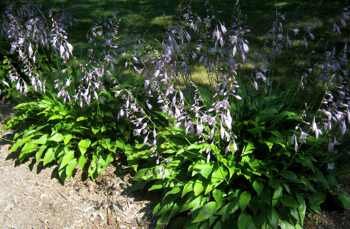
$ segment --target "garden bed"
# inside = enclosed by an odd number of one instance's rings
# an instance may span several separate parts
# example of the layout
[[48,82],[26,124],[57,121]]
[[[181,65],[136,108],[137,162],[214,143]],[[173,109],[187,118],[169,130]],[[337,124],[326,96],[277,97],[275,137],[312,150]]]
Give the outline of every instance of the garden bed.
[[[9,158],[9,144],[4,140],[0,142],[0,222],[2,227],[9,228],[126,228],[147,228],[151,221],[149,201],[144,199],[142,194],[133,192],[129,189],[131,185],[127,174],[122,177],[116,175],[114,169],[111,167],[94,182],[89,180],[84,181],[78,176],[62,184],[54,176],[54,170],[50,168],[41,171],[36,167],[31,166],[30,162],[16,166],[14,159]],[[5,119],[11,112],[11,106],[1,105],[0,112]],[[0,125],[0,132],[2,137],[3,132]]]

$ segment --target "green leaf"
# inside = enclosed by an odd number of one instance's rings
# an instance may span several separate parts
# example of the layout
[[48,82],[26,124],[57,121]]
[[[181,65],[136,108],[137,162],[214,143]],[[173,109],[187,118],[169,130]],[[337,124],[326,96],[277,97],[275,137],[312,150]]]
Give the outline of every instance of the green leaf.
[[53,115],[49,117],[51,118],[47,119],[50,121],[55,120],[62,119],[62,115]]
[[244,147],[242,153],[243,154],[249,154],[253,152],[255,148],[254,144],[253,143],[249,143],[245,146]]
[[[199,173],[200,174],[205,178],[207,179],[210,175],[212,171],[213,167],[213,166],[214,165],[210,164],[200,161],[193,165],[193,169],[194,171]],[[193,173],[192,175],[194,175]]]
[[272,199],[272,206],[275,206],[279,201],[283,194],[283,190],[282,186],[278,186],[278,187],[274,192]]
[[63,140],[65,145],[66,145],[70,142],[73,137],[74,136],[70,134],[66,134],[65,136],[64,134],[64,140]]
[[226,177],[227,177],[228,173],[225,168],[221,167],[217,168],[212,174],[211,179],[212,184],[217,185],[218,185],[224,181],[225,181]]
[[194,183],[193,181],[190,181],[186,183],[183,188],[182,192],[181,197],[183,197],[188,193],[192,191],[193,191]]
[[289,222],[280,220],[279,225],[281,229],[295,229],[295,227],[291,224]]
[[95,178],[95,176],[97,168],[97,158],[96,154],[93,154],[92,159],[90,165],[88,169],[88,176],[93,179]]
[[320,193],[316,193],[312,195],[309,199],[309,204],[311,209],[316,212],[319,213],[321,212],[321,207],[320,207],[323,202],[325,201],[326,195],[324,193],[318,192]]
[[264,187],[263,183],[259,182],[260,181],[255,180],[252,185],[254,190],[255,190],[258,195],[260,195],[262,192]]
[[44,145],[42,145],[36,153],[35,158],[35,159],[37,163],[40,162],[41,159],[43,154],[47,147]]
[[265,144],[268,148],[271,153],[271,151],[274,145],[274,142],[266,141],[264,142]]
[[247,206],[249,205],[251,198],[251,194],[249,192],[245,191],[241,193],[239,199],[239,205],[242,211],[244,211]]
[[234,201],[236,202],[230,202],[228,203],[219,210],[217,214],[220,215],[222,215],[224,221],[225,220],[228,218],[237,211],[239,210],[239,206],[238,202]]
[[347,193],[343,192],[338,195],[338,199],[341,203],[344,208],[346,209],[350,209],[350,195]]
[[204,200],[203,196],[199,196],[193,199],[191,199],[194,197],[192,196],[191,196],[192,198],[189,198],[182,206],[181,210],[180,211],[182,212],[190,210],[193,211],[203,206],[203,203],[205,199]]
[[242,212],[239,217],[238,220],[238,229],[255,229],[256,227],[253,221],[253,219],[250,215],[243,212]]
[[272,228],[277,228],[279,219],[279,216],[275,208],[271,208],[271,209],[268,214],[268,218],[270,226],[272,226]]
[[89,139],[85,139],[81,140],[78,144],[78,147],[82,155],[84,155],[87,151],[91,144],[91,140]]
[[299,205],[295,198],[291,196],[287,195],[284,195],[282,199],[281,197],[281,201],[284,206],[291,208],[296,209]]
[[224,196],[224,192],[220,191],[222,190],[216,189],[214,190],[212,191],[214,192],[212,192],[214,200],[216,201],[218,206],[221,206],[223,204]]
[[155,184],[151,186],[148,190],[149,191],[159,190],[163,188],[163,184],[159,183],[161,184]]
[[306,204],[304,198],[300,195],[298,195],[297,198],[297,200],[299,204],[299,206],[297,210],[298,210],[299,220],[300,223],[303,224],[306,212]]
[[45,166],[54,161],[55,159],[55,150],[53,148],[49,148],[46,152],[44,157],[43,160],[43,165]]
[[79,122],[86,120],[88,120],[88,118],[84,116],[81,116],[77,118],[76,121]]
[[59,143],[57,142],[62,142],[64,138],[62,134],[58,133],[55,134],[48,139],[51,141],[53,141]]
[[117,140],[116,140],[114,144],[115,144],[115,145],[118,149],[125,150],[126,146],[125,142],[119,139]]
[[46,144],[48,139],[48,135],[46,134],[44,135],[42,135],[39,139],[35,140],[35,143],[41,145],[45,145]]
[[77,160],[75,159],[73,160],[71,160],[66,167],[65,172],[66,170],[66,177],[68,178],[72,177],[73,172],[77,164]]
[[204,190],[204,186],[202,181],[198,180],[196,180],[194,184],[194,188],[193,189],[195,196],[197,196],[203,192]]
[[86,164],[87,160],[86,156],[85,155],[81,155],[79,158],[78,163],[80,169],[83,170]]
[[11,147],[10,152],[15,152],[26,143],[26,142],[24,138],[23,138],[16,140],[16,141]]
[[198,212],[198,213],[192,222],[195,223],[202,222],[208,219],[214,215],[217,209],[217,203],[212,201],[203,206]]
[[179,193],[181,191],[180,187],[177,186],[173,188],[165,194],[163,198],[165,198],[170,195],[174,195]]
[[23,147],[21,151],[21,154],[25,155],[29,154],[33,152],[37,149],[38,145],[33,142],[35,141],[30,141],[26,143]]
[[67,165],[68,163],[74,159],[74,151],[68,149],[64,149],[64,155],[60,164],[60,167],[59,168],[61,169]]
[[98,128],[92,127],[91,130],[94,135],[96,135],[99,131],[100,133],[100,128]]
[[298,182],[298,178],[296,174],[294,172],[290,171],[283,171],[279,174],[281,174],[281,176],[291,181],[296,183]]

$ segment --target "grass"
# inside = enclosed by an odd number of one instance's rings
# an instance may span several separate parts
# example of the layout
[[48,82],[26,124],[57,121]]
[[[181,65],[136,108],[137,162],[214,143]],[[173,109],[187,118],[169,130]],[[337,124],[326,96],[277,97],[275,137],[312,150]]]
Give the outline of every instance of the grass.
[[[177,17],[179,7],[189,1],[179,0],[76,0],[72,1],[66,0],[35,0],[39,3],[48,8],[53,8],[65,9],[74,18],[70,33],[74,43],[79,46],[84,46],[85,35],[91,25],[99,18],[117,15],[121,21],[121,33],[122,39],[133,41],[137,39],[142,39],[151,43],[154,39],[161,40],[165,31],[169,25],[173,24]],[[276,9],[287,14],[290,25],[300,24],[315,27],[313,26],[323,27],[323,21],[339,13],[339,10],[350,2],[347,0],[322,1],[310,0],[306,1],[296,0],[268,0],[264,1],[258,0],[245,0],[241,2],[242,13],[246,16],[247,23],[252,29],[252,39],[260,36],[270,29],[271,25],[271,21],[274,16]],[[192,0],[193,10],[201,15],[205,15],[208,11],[215,14],[219,19],[228,23],[232,19],[234,0],[210,0],[210,7],[206,6],[202,0]],[[5,6],[7,1],[0,2],[0,7]]]

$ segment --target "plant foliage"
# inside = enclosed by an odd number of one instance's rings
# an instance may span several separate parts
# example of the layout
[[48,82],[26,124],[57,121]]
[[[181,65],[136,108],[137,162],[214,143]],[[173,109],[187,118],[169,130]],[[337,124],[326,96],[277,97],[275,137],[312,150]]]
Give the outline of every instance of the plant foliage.
[[[173,225],[191,228],[302,228],[307,211],[319,212],[327,199],[334,198],[345,208],[349,208],[349,197],[339,186],[337,174],[340,160],[344,160],[348,135],[350,127],[349,52],[347,43],[335,44],[331,43],[314,50],[314,46],[329,36],[309,28],[288,28],[285,15],[277,12],[271,30],[267,32],[264,48],[254,51],[248,39],[251,30],[246,27],[238,0],[234,6],[235,14],[228,26],[213,15],[201,17],[195,14],[189,6],[185,7],[181,19],[166,32],[160,50],[124,50],[119,48],[119,24],[117,18],[109,18],[93,25],[88,34],[87,58],[83,60],[73,56],[73,47],[68,40],[64,17],[51,11],[47,14],[29,4],[17,9],[14,5],[7,8],[1,28],[7,47],[0,70],[0,91],[10,95],[13,91],[30,96],[16,106],[16,113],[7,123],[8,127],[17,131],[11,150],[21,162],[32,160],[40,166],[56,166],[58,176],[63,180],[72,176],[79,170],[87,177],[95,179],[107,166],[125,164],[135,175],[135,181],[161,197],[153,209],[158,229]],[[329,33],[339,39],[347,32],[347,25],[350,19],[349,8],[345,8],[331,24]],[[299,53],[301,42],[305,56],[303,64],[296,66],[283,62],[286,53]],[[191,70],[194,66],[204,67],[208,83],[204,85],[196,82]],[[292,67],[293,78],[281,71],[283,67]],[[137,73],[125,73],[125,66]],[[251,61],[249,53],[260,58]],[[144,45],[140,41],[133,49]],[[281,78],[291,83],[285,84]]]

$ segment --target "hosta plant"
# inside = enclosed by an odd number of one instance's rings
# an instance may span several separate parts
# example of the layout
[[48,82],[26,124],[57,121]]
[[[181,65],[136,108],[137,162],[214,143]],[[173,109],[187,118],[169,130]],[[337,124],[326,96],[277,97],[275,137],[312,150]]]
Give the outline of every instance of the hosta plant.
[[157,227],[161,228],[165,227],[210,228],[302,228],[307,210],[319,212],[328,195],[335,195],[337,191],[337,183],[334,170],[328,168],[328,164],[332,159],[324,146],[328,144],[326,138],[305,137],[303,145],[296,151],[293,141],[294,130],[290,128],[303,122],[302,116],[283,104],[285,97],[269,97],[259,96],[250,99],[244,99],[235,106],[231,111],[234,115],[233,129],[237,136],[235,143],[226,148],[219,136],[215,136],[215,141],[209,143],[179,128],[166,128],[158,133],[158,157],[147,157],[144,151],[136,161],[134,154],[126,152],[130,163],[137,163],[140,167],[136,175],[136,180],[145,183],[149,190],[157,192],[161,197],[153,211],[157,219]]
[[121,132],[122,124],[118,127],[115,123],[115,118],[110,112],[102,111],[107,106],[100,105],[100,110],[82,110],[76,107],[67,105],[52,97],[46,97],[33,101],[22,103],[15,107],[15,116],[8,120],[7,127],[18,131],[13,138],[15,142],[9,150],[13,153],[18,153],[18,161],[34,160],[37,165],[46,166],[56,165],[59,177],[63,180],[72,176],[76,170],[82,171],[84,177],[95,178],[107,167],[115,161],[121,156],[118,150],[123,147],[124,143],[128,136]]

